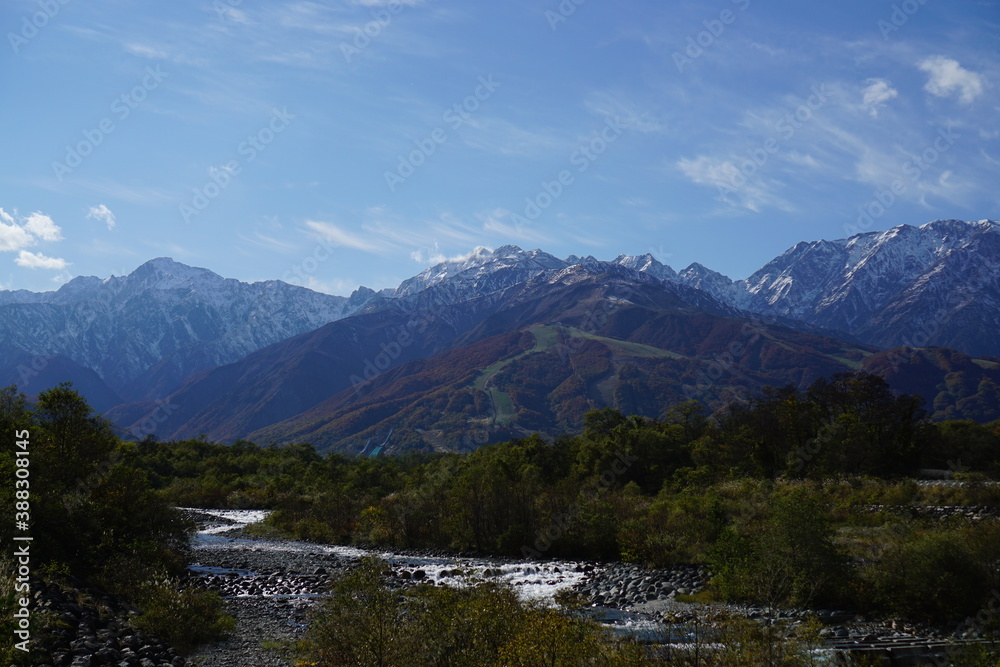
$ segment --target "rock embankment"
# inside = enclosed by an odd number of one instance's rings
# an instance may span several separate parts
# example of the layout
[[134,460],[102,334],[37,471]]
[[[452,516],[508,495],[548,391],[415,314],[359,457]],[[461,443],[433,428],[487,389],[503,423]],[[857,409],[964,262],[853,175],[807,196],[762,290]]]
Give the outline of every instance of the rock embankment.
[[610,565],[593,567],[584,582],[575,587],[576,591],[584,596],[594,604],[601,606],[624,609],[651,601],[673,599],[678,595],[692,594],[702,589],[707,583],[707,574],[704,569],[693,566],[677,566],[673,568],[653,570],[632,565],[618,563]]
[[34,604],[33,613],[45,628],[35,640],[36,644],[44,647],[45,656],[39,663],[40,667],[97,667],[105,665],[124,667],[194,667],[194,663],[184,659],[170,646],[131,627],[129,621],[138,612],[107,593],[86,586],[72,578],[64,584],[33,582],[31,589]]

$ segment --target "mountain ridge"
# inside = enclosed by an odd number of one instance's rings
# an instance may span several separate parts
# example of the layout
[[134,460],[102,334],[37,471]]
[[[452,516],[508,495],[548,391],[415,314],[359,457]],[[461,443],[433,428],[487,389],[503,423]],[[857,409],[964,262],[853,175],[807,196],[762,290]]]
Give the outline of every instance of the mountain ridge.
[[[905,225],[842,239],[799,242],[740,282],[695,262],[678,272],[650,255],[619,255],[610,261],[572,255],[563,260],[539,249],[478,247],[467,255],[437,263],[394,287],[376,291],[362,286],[349,297],[326,295],[276,280],[245,283],[163,257],[150,260],[125,277],[77,277],[53,292],[0,292],[0,353],[19,362],[8,366],[4,376],[18,380],[33,363],[52,363],[46,381],[60,374],[86,385],[100,405],[125,425],[148,424],[161,399],[202,406],[201,412],[179,409],[159,421],[164,433],[187,437],[204,433],[220,439],[260,432],[315,409],[345,390],[402,366],[457,350],[455,359],[468,359],[461,349],[498,336],[510,336],[553,326],[616,368],[594,396],[608,402],[615,387],[635,385],[627,367],[622,377],[619,361],[635,352],[639,359],[676,355],[678,366],[628,361],[641,376],[663,372],[678,381],[677,368],[702,368],[678,320],[663,313],[682,312],[695,323],[727,318],[781,331],[782,346],[768,348],[770,370],[759,376],[761,360],[744,359],[749,385],[786,380],[795,363],[843,371],[861,366],[866,358],[888,348],[951,348],[971,359],[1000,356],[1000,276],[1000,225],[993,221],[936,220],[917,227]],[[575,285],[595,288],[594,280],[614,287],[594,308],[646,313],[679,339],[662,338],[639,322],[604,336],[597,326],[579,328],[550,318],[579,312],[563,301]],[[813,356],[832,339],[859,358]],[[981,377],[971,360],[958,365],[968,377]],[[954,415],[972,409],[968,401],[952,405]],[[938,386],[936,379],[910,380],[925,388]],[[657,384],[656,396],[680,396]],[[993,373],[992,361],[976,362],[983,372]],[[549,417],[566,426],[558,406]],[[416,321],[425,330],[419,337],[409,330]],[[930,378],[942,369],[925,365]],[[130,401],[111,406],[118,396]],[[373,360],[389,359],[375,368]]]

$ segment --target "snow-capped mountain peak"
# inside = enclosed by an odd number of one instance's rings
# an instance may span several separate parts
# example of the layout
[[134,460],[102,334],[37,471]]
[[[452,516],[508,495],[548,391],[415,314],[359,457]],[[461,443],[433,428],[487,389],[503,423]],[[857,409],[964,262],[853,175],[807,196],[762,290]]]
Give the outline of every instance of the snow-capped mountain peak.
[[[892,346],[919,340],[950,346],[972,354],[1000,354],[1000,276],[995,268],[1000,261],[1000,225],[994,221],[934,220],[918,227],[904,224],[887,230],[861,233],[847,239],[798,243],[742,282],[746,295],[738,304],[751,311],[793,317],[818,326],[850,332],[875,345]],[[946,324],[956,317],[971,317],[974,310],[977,325],[963,330]]]
[[451,288],[460,292],[469,290],[490,291],[511,285],[513,280],[520,281],[527,280],[542,271],[567,266],[566,262],[540,250],[525,251],[515,245],[504,245],[492,251],[481,247],[466,256],[441,262],[402,282],[397,288],[383,290],[381,294],[392,299],[412,296],[448,281]]
[[678,281],[678,275],[670,266],[662,264],[650,253],[634,256],[620,255],[611,262],[638,271],[643,272],[665,281],[674,282]]
[[147,287],[154,287],[158,289],[172,289],[193,283],[197,281],[214,282],[225,281],[222,277],[207,269],[189,266],[175,261],[168,257],[160,257],[148,261],[124,278],[126,283],[140,283]]

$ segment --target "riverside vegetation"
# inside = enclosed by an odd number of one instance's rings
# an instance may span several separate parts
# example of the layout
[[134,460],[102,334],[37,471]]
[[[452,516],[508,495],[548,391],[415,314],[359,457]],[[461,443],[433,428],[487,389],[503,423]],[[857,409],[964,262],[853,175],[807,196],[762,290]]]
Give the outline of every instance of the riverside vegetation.
[[[322,542],[401,548],[432,548],[507,556],[628,561],[657,567],[690,562],[708,567],[713,579],[698,601],[740,601],[776,607],[848,608],[861,613],[929,623],[949,630],[961,626],[984,638],[983,655],[965,654],[968,664],[998,664],[990,643],[999,628],[991,597],[1000,589],[999,487],[990,482],[1000,474],[1000,423],[926,422],[917,397],[893,395],[879,377],[857,372],[817,381],[805,391],[777,387],[710,416],[694,401],[672,406],[656,421],[605,409],[587,413],[582,433],[548,442],[532,435],[465,454],[431,453],[372,458],[318,455],[311,446],[262,447],[245,441],[226,446],[201,441],[119,443],[91,417],[90,427],[104,433],[122,471],[88,490],[90,521],[73,522],[71,550],[54,539],[67,521],[58,506],[37,530],[53,529],[47,558],[113,587],[106,575],[111,563],[134,558],[138,573],[169,569],[183,532],[167,505],[274,509],[259,532]],[[299,649],[306,664],[406,664],[419,654],[434,664],[473,664],[466,647],[478,647],[481,664],[643,664],[656,658],[634,646],[614,641],[593,624],[574,615],[519,603],[509,591],[488,582],[460,591],[416,587],[403,595],[386,587],[376,560],[336,583]],[[808,664],[815,636],[786,637],[751,621],[735,621],[725,627],[723,664]],[[32,412],[7,391],[3,412],[45,424],[47,394]],[[912,481],[920,469],[950,469],[961,483],[927,484]],[[136,521],[121,519],[124,495],[110,492],[112,479],[135,498]],[[102,532],[103,513],[114,507],[116,532]],[[75,489],[85,468],[65,467]],[[86,456],[92,467],[109,455],[102,449]],[[85,556],[92,543],[102,558]]]
[[[173,576],[182,573],[185,563],[183,550],[192,527],[149,485],[146,474],[138,463],[137,445],[117,439],[109,423],[94,415],[89,405],[68,386],[63,385],[41,393],[33,407],[12,388],[0,390],[0,431],[9,439],[16,430],[30,431],[30,518],[32,589],[30,653],[13,648],[15,599],[28,594],[15,591],[14,563],[7,548],[0,561],[0,633],[5,639],[0,646],[0,663],[34,665],[50,663],[50,649],[60,650],[80,620],[91,628],[120,629],[123,637],[146,637],[140,644],[156,645],[155,637],[184,651],[193,643],[211,639],[228,630],[231,620],[222,613],[220,598],[208,592],[180,590]],[[0,507],[5,520],[0,523],[0,542],[13,546],[15,457],[12,447],[4,447],[0,459]],[[123,606],[98,599],[97,590],[108,591],[122,601]],[[39,604],[51,600],[61,601],[59,605]]]

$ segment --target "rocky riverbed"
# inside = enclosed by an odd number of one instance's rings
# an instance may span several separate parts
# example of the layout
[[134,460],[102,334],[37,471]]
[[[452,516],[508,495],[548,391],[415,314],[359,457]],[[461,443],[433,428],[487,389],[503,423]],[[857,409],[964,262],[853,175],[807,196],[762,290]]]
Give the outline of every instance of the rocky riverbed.
[[415,584],[462,585],[469,577],[505,581],[527,599],[549,600],[560,590],[573,590],[584,600],[585,608],[608,627],[650,643],[692,641],[691,627],[710,627],[724,616],[740,616],[771,624],[781,622],[794,626],[815,615],[824,625],[821,631],[827,653],[845,652],[875,654],[900,665],[923,664],[961,644],[963,638],[950,637],[931,628],[868,620],[843,610],[778,610],[749,606],[689,603],[676,597],[696,594],[706,586],[709,574],[702,568],[687,566],[653,570],[632,565],[561,562],[523,562],[457,556],[434,552],[381,553],[352,548],[253,538],[242,527],[258,516],[225,512],[191,514],[205,526],[191,554],[191,584],[216,590],[225,597],[229,611],[238,619],[237,631],[228,639],[203,648],[189,658],[196,664],[207,666],[242,665],[291,665],[291,658],[281,647],[301,637],[311,608],[325,591],[329,581],[366,553],[377,553],[388,562],[393,572],[392,585],[401,588]]

